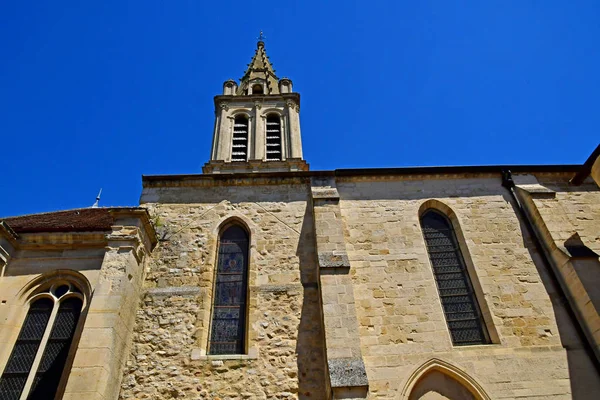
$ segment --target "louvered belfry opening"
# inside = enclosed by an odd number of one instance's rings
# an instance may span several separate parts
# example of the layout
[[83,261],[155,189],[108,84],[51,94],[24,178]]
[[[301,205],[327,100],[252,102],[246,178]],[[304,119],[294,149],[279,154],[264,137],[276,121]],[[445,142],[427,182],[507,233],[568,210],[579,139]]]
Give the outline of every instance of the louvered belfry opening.
[[[0,380],[0,400],[18,400],[26,390],[28,400],[54,399],[62,377],[83,305],[83,301],[80,291],[72,285],[65,283],[44,291],[45,295],[32,302],[3,374]],[[35,360],[39,353],[43,352],[39,361]],[[52,319],[53,308],[58,308]],[[34,368],[36,372],[32,377]],[[50,332],[46,333],[51,328]]]
[[245,339],[248,254],[248,236],[245,230],[236,224],[223,231],[220,239],[217,265],[216,284],[215,283],[213,310],[209,348],[209,354],[243,354]]
[[489,342],[485,326],[482,320],[481,313],[452,224],[446,216],[435,210],[427,210],[420,219],[429,255],[445,316],[452,339],[453,345],[464,345],[485,344]]
[[247,117],[243,115],[237,115],[234,120],[234,125],[232,145],[232,161],[239,161],[243,162],[247,161],[248,155],[248,141],[249,125],[249,121]]
[[266,129],[266,153],[267,161],[277,161],[282,160],[281,126],[281,123],[279,115],[272,115],[267,116]]

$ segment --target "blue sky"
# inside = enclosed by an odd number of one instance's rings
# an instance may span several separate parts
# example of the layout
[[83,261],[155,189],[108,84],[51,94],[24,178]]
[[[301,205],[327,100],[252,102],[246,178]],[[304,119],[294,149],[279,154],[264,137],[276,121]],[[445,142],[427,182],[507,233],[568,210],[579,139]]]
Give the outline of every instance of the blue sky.
[[0,4],[0,124],[2,185],[0,216],[91,206],[99,187],[104,188],[101,205],[136,205],[141,191],[141,174],[199,173],[209,154],[214,120],[213,96],[220,93],[225,79],[240,79],[253,54],[259,29],[265,30],[267,51],[279,76],[291,78],[302,97],[301,124],[305,157],[314,171],[324,169],[448,165],[529,164],[583,163],[600,141],[600,2],[596,1],[345,1],[225,2],[191,1],[37,1],[33,2],[7,1]]

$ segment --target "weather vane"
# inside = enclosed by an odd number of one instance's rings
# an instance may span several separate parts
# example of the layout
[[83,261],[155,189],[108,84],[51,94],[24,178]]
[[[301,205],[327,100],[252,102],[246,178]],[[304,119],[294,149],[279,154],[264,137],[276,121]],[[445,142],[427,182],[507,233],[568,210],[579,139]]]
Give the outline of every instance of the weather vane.
[[264,40],[265,38],[266,40],[266,36],[264,36],[262,29],[259,34],[258,41],[263,42]]

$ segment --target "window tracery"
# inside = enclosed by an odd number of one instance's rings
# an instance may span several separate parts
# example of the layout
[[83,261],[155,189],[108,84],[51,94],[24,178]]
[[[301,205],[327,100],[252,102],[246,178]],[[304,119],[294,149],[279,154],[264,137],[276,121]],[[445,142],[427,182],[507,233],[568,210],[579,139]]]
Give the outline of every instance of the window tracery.
[[75,332],[82,310],[84,298],[79,289],[74,284],[67,282],[59,282],[38,293],[31,299],[29,309],[18,337],[0,380],[0,400],[18,400],[24,393],[28,393],[27,398],[31,400],[53,398],[57,391],[64,371]]

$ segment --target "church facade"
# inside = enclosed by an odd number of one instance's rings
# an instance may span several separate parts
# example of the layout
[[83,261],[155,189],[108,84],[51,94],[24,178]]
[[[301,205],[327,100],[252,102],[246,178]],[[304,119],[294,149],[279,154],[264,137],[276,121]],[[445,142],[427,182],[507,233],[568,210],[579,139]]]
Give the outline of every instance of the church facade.
[[211,156],[201,174],[144,176],[139,207],[81,209],[5,218],[0,223],[0,400],[27,399],[416,399],[597,399],[600,387],[600,145],[582,165],[438,167],[310,171],[302,153],[299,94],[293,91],[292,80],[276,76],[261,40],[241,82],[225,81],[222,94],[215,97],[215,124]]

